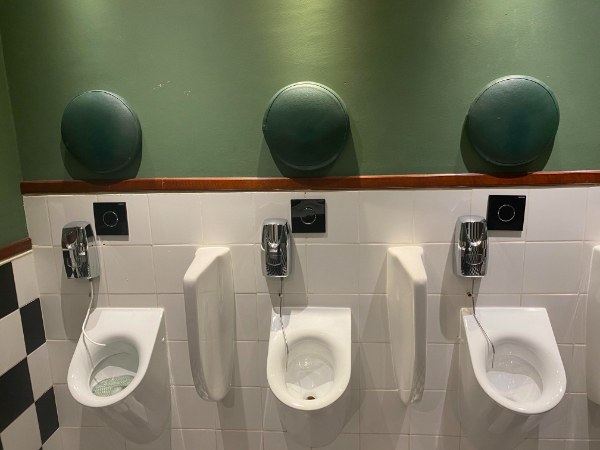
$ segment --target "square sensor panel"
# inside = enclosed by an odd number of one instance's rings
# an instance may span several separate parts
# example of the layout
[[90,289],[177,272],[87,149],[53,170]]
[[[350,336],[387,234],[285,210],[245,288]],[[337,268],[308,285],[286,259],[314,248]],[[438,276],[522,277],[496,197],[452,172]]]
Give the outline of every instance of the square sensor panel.
[[97,235],[127,236],[129,234],[126,202],[108,202],[104,203],[93,203],[95,226]]
[[487,217],[486,217],[488,229],[494,230],[523,231],[526,201],[526,196],[506,195],[489,195],[488,200]]
[[326,233],[326,219],[325,208],[326,204],[324,199],[293,199],[291,202],[292,233]]

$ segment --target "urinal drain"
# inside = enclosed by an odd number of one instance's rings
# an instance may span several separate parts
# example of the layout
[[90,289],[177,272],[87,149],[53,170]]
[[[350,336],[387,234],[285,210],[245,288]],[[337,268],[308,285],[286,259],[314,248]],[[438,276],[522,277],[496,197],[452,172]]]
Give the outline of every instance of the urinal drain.
[[107,378],[97,383],[92,389],[93,394],[99,397],[109,397],[115,395],[120,392],[124,389],[130,384],[134,377],[130,375],[122,375],[120,376]]

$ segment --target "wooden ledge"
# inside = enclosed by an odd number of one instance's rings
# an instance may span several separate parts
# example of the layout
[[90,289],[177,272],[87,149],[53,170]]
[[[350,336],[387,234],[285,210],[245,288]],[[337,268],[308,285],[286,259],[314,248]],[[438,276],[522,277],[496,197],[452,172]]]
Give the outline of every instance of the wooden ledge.
[[32,242],[30,238],[26,238],[0,247],[0,261],[7,259],[32,249]]
[[49,194],[131,192],[166,191],[267,191],[284,190],[288,191],[299,190],[356,190],[422,188],[522,186],[568,185],[587,184],[600,184],[600,171],[563,171],[561,172],[538,172],[523,174],[482,174],[472,173],[450,174],[394,175],[305,178],[287,178],[283,177],[265,178],[145,178],[116,181],[110,180],[88,181],[73,180],[27,181],[21,182],[21,194]]

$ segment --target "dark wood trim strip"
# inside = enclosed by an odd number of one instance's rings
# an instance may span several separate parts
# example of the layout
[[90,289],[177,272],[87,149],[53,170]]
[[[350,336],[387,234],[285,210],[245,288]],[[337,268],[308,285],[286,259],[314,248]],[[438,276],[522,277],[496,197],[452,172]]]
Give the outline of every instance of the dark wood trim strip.
[[525,186],[591,184],[600,184],[600,171],[564,171],[562,172],[538,172],[523,174],[479,174],[475,173],[445,174],[362,176],[307,178],[172,178],[134,179],[119,181],[83,181],[77,180],[25,181],[21,182],[21,194],[58,194],[96,192],[104,193],[112,192],[159,191],[223,191],[227,190],[246,191],[295,190],[358,190],[381,189],[468,187]]
[[30,238],[26,238],[0,247],[0,261],[17,255],[24,252],[32,249],[32,242]]

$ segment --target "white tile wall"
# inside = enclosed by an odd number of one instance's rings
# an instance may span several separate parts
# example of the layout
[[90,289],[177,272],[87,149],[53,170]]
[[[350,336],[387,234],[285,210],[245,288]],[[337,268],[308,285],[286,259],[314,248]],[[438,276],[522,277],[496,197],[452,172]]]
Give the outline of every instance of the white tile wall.
[[[92,201],[127,201],[131,234],[128,240],[102,239],[103,275],[96,304],[116,306],[157,306],[165,308],[172,388],[171,450],[286,450],[302,450],[283,431],[265,374],[271,312],[278,303],[279,280],[264,280],[260,256],[260,227],[265,217],[289,218],[291,198],[326,198],[328,231],[322,235],[294,235],[294,272],[283,282],[286,306],[324,305],[350,306],[353,319],[353,369],[351,385],[354,408],[342,435],[326,449],[397,450],[465,450],[474,448],[460,433],[457,397],[458,374],[459,310],[468,304],[465,294],[471,283],[453,276],[451,240],[456,216],[470,213],[486,216],[488,194],[527,195],[526,219],[524,232],[490,232],[490,274],[475,285],[480,306],[541,306],[547,309],[568,373],[568,395],[541,428],[537,437],[524,443],[518,450],[592,449],[600,440],[600,408],[588,402],[585,393],[585,308],[590,251],[600,240],[600,187],[585,188],[505,189],[467,189],[414,191],[306,192],[111,195],[25,197],[25,204],[48,339],[43,351],[29,356],[33,360],[47,356],[53,371],[35,382],[47,386],[50,374],[55,387],[65,449],[136,449],[73,402],[66,387],[66,373],[85,312],[88,287],[64,281],[57,238],[67,220],[91,220]],[[202,401],[193,388],[189,363],[181,279],[199,246],[221,245],[231,247],[236,297],[236,357],[232,392],[219,404]],[[428,280],[427,374],[423,402],[407,408],[401,402],[394,386],[386,305],[386,248],[397,245],[419,245],[423,247]]]

